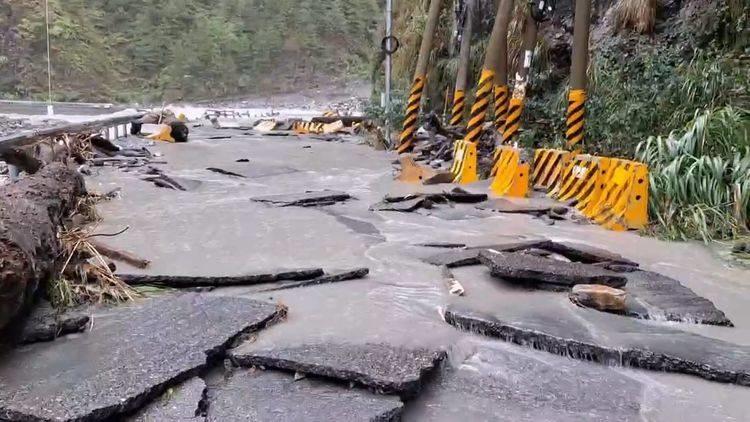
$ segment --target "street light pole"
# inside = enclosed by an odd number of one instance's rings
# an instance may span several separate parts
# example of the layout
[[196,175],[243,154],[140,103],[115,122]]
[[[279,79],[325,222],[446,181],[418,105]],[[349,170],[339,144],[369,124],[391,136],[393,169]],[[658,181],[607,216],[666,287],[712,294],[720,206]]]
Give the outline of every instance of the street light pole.
[[385,78],[385,102],[386,124],[386,139],[389,145],[391,132],[390,125],[391,101],[392,56],[389,52],[391,51],[392,29],[392,0],[386,0],[386,39]]
[[49,0],[45,0],[45,14],[46,34],[47,56],[48,89],[47,116],[54,116],[54,111],[52,101],[52,87],[51,64],[50,34],[49,4]]

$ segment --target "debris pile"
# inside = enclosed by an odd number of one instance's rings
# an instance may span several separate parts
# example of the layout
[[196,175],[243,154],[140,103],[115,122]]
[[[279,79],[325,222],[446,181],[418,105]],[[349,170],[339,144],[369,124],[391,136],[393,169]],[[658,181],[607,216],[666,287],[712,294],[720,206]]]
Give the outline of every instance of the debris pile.
[[436,205],[441,204],[464,203],[474,204],[488,200],[488,194],[482,194],[472,193],[458,187],[451,190],[438,193],[417,193],[400,196],[386,196],[383,201],[371,206],[370,209],[374,211],[387,211],[412,212],[422,208],[427,209],[431,209]]

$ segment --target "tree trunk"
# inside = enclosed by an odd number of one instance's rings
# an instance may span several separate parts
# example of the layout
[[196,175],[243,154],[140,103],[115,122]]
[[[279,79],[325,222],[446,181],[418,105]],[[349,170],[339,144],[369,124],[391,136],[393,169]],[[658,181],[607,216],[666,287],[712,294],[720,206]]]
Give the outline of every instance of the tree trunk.
[[25,177],[16,183],[0,187],[0,329],[4,328],[24,307],[33,297],[41,282],[45,281],[55,273],[58,268],[62,248],[58,236],[58,232],[64,220],[75,209],[78,197],[86,193],[83,178],[76,172],[59,163],[55,163],[45,167],[34,175]]

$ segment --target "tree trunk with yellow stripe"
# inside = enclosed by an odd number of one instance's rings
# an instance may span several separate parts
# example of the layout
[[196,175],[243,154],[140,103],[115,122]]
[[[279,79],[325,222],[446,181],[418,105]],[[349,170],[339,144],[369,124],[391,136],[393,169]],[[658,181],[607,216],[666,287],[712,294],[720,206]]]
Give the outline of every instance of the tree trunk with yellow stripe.
[[[497,46],[492,48],[497,49],[497,54],[494,58],[491,68],[496,71],[494,81],[494,125],[497,131],[502,133],[505,123],[510,95],[508,83],[507,34],[513,8],[513,0],[501,0],[500,3],[496,2],[498,10],[496,20],[501,25]],[[492,46],[488,46],[488,55],[490,50]]]
[[507,118],[504,129],[502,133],[504,143],[510,143],[520,130],[522,113],[524,108],[524,103],[529,82],[530,69],[531,67],[537,39],[537,23],[529,13],[526,18],[525,23],[523,45],[523,55],[515,79],[516,79],[513,93],[508,110]]
[[494,95],[494,85],[498,66],[503,67],[501,71],[507,75],[507,33],[513,1],[509,0],[502,0],[498,8],[490,39],[487,48],[484,64],[476,91],[475,100],[471,110],[465,141],[474,143],[478,142],[482,127],[486,117],[488,107]]
[[470,57],[471,43],[473,28],[474,0],[468,0],[466,6],[466,17],[463,29],[459,55],[459,63],[456,78],[456,82],[451,113],[450,125],[457,126],[463,123],[466,105],[465,91],[467,86]]
[[571,84],[569,96],[569,103],[566,118],[566,133],[567,145],[570,150],[584,139],[584,128],[588,57],[588,48],[590,24],[591,0],[576,0],[574,23],[574,34],[571,69]]
[[398,152],[402,153],[411,149],[414,138],[418,125],[418,120],[422,96],[426,80],[427,68],[436,28],[441,8],[442,0],[431,0],[429,9],[427,22],[422,39],[414,78],[407,105],[406,113],[399,143]]

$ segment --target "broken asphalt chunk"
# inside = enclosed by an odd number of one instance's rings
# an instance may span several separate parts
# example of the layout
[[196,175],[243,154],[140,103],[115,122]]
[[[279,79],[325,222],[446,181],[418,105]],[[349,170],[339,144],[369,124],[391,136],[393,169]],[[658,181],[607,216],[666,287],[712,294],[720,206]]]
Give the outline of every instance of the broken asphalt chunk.
[[319,277],[308,280],[284,282],[270,288],[261,290],[261,292],[265,292],[312,286],[334,283],[364,278],[369,274],[369,268],[364,267],[351,270],[338,272],[330,274],[326,274]]
[[130,422],[170,422],[203,421],[203,414],[205,411],[205,406],[204,395],[206,391],[206,386],[203,380],[199,377],[195,377],[177,386],[169,388],[164,394],[153,402],[149,404],[132,417],[127,419]]
[[502,244],[470,247],[466,249],[442,252],[425,258],[424,261],[431,264],[439,266],[446,266],[451,268],[481,264],[479,257],[479,253],[483,250],[493,249],[502,252],[514,252],[529,249],[537,248],[542,248],[551,241],[542,238],[538,240],[532,240],[512,242]]
[[[658,325],[646,324],[634,319],[590,310],[582,311],[581,318],[560,318],[531,310],[519,318],[518,314],[508,313],[508,321],[504,320],[504,310],[500,309],[492,314],[474,311],[461,307],[449,306],[444,313],[444,320],[455,327],[516,344],[567,357],[614,366],[622,366],[693,375],[712,381],[750,386],[750,347],[726,342]],[[607,335],[598,335],[600,331]]]
[[324,205],[330,205],[337,202],[342,202],[353,198],[352,196],[344,192],[327,190],[321,191],[310,191],[302,193],[292,194],[286,194],[263,196],[251,198],[252,201],[272,204],[279,207],[296,206],[306,207]]
[[492,250],[482,250],[479,255],[479,260],[489,268],[493,276],[510,281],[518,282],[538,288],[557,290],[567,290],[578,284],[599,284],[617,288],[623,287],[627,282],[627,278],[617,273],[595,266],[573,262],[567,262],[521,253],[511,253]]
[[207,286],[219,287],[251,285],[268,283],[287,280],[296,281],[313,279],[324,275],[323,269],[319,268],[312,268],[310,269],[280,270],[281,271],[235,276],[183,276],[161,275],[127,274],[118,274],[117,276],[124,282],[132,286],[137,285],[159,285],[176,288],[181,288]]
[[592,246],[583,244],[566,242],[551,242],[541,248],[564,256],[573,261],[587,264],[602,263],[618,264],[638,267],[639,264],[610,251]]
[[364,386],[382,394],[398,394],[402,397],[411,397],[417,394],[421,388],[424,377],[438,366],[446,355],[445,351],[421,349],[410,349],[383,344],[317,344],[294,347],[281,347],[257,350],[253,344],[245,344],[234,350],[231,354],[232,361],[241,366],[259,366],[309,374]]
[[60,313],[47,302],[43,302],[32,310],[31,314],[24,320],[20,335],[19,343],[23,344],[27,344],[54,340],[59,337],[68,334],[83,332],[87,327],[90,320],[89,316],[75,312],[66,312]]
[[516,202],[503,198],[497,198],[475,206],[479,209],[493,211],[503,213],[518,213],[539,215],[548,213],[552,207],[551,205],[536,204],[525,201],[522,203]]
[[6,353],[0,363],[0,420],[46,421],[50,420],[81,421],[107,420],[119,414],[133,412],[160,395],[169,387],[193,376],[212,360],[222,358],[227,347],[243,334],[260,329],[284,315],[285,310],[273,304],[240,298],[189,294],[184,294],[143,301],[135,305],[110,310],[97,318],[96,328],[71,341],[41,343]]
[[217,173],[229,176],[243,178],[247,178],[244,175],[225,170],[224,170],[220,168],[208,167],[206,170]]
[[[657,273],[639,270],[625,274],[628,280],[626,291],[633,297],[628,302],[627,314],[646,319],[665,319],[670,321],[685,322],[731,327],[735,325],[726,317],[725,313],[720,310],[709,300],[700,296],[676,280]],[[646,306],[641,305],[643,302]]]
[[394,422],[400,420],[403,404],[398,398],[373,394],[365,390],[348,388],[331,383],[308,379],[295,380],[292,375],[273,371],[249,370],[238,370],[233,372],[229,378],[218,385],[209,387],[208,394],[209,405],[207,413],[207,422],[259,422],[296,421],[316,422],[351,421]]

